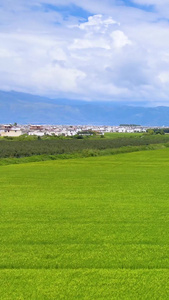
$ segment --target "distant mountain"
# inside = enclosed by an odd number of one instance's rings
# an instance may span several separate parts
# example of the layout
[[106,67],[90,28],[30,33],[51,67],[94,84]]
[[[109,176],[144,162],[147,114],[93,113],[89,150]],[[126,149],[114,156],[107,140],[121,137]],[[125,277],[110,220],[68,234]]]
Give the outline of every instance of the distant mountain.
[[119,104],[115,102],[92,101],[92,102],[74,100],[60,99],[51,99],[44,97],[37,96],[29,94],[14,92],[13,91],[9,92],[0,91],[0,124],[5,123],[12,123],[16,122],[22,124],[26,124],[30,123],[37,124],[70,124],[74,125],[81,124],[109,125],[130,124],[138,124],[148,126],[169,126],[169,107],[160,106],[158,107],[136,107],[129,105]]

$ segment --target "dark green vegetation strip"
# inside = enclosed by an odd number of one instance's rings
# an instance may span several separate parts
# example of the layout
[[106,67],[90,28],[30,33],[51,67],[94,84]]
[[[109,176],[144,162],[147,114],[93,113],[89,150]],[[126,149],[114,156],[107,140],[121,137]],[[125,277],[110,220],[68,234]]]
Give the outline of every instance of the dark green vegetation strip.
[[147,135],[139,137],[134,136],[129,138],[127,137],[112,139],[101,138],[99,139],[84,139],[80,140],[74,139],[69,139],[45,140],[23,141],[10,141],[0,140],[0,158],[16,157],[16,158],[32,156],[33,155],[54,155],[66,153],[66,154],[70,153],[79,152],[87,149],[98,150],[103,150],[113,148],[118,148],[124,146],[137,146],[153,144],[164,143],[169,142],[169,136],[167,135],[162,136],[160,135],[149,136]]
[[161,144],[154,144],[138,146],[125,146],[118,148],[107,149],[101,150],[89,149],[85,149],[81,151],[72,153],[67,153],[52,155],[34,155],[26,157],[22,157],[18,158],[14,157],[4,158],[0,158],[0,166],[2,166],[12,164],[17,164],[35,162],[46,161],[62,159],[68,159],[83,158],[90,157],[103,156],[120,154],[140,151],[151,150],[163,149],[164,148],[169,147],[169,143],[163,144],[159,143]]
[[121,155],[81,159],[52,161],[8,166],[1,167],[0,178],[0,197],[1,201],[0,222],[1,241],[0,246],[0,295],[2,300],[37,299],[43,299],[47,300],[56,299],[88,299],[92,300],[103,299],[160,299],[164,300],[168,299],[169,289],[168,283],[169,277],[169,209],[168,192],[169,170],[169,148],[160,150],[136,152]]

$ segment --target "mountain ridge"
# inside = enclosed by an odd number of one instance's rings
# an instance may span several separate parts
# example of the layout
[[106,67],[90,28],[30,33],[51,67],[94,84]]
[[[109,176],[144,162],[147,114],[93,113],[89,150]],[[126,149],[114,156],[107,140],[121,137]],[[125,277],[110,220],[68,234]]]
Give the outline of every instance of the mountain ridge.
[[169,107],[165,106],[148,107],[127,105],[123,103],[98,101],[71,100],[69,99],[51,99],[46,97],[11,91],[8,92],[4,91],[0,91],[0,124],[7,123],[12,123],[16,122],[22,124],[27,124],[31,123],[38,124],[75,125],[81,124],[102,125],[108,125],[131,124],[139,124],[143,126],[169,126]]

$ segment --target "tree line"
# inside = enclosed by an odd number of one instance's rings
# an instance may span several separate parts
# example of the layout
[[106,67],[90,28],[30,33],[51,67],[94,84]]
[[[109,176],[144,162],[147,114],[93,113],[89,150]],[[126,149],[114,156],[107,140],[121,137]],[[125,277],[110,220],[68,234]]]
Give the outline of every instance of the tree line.
[[125,146],[137,146],[153,144],[164,143],[169,142],[169,135],[142,135],[144,136],[130,138],[126,137],[114,139],[81,139],[68,139],[46,140],[40,140],[20,141],[16,141],[0,140],[0,158],[15,157],[26,157],[34,155],[40,155],[44,154],[51,155],[67,153],[72,153],[90,149],[95,150],[102,150],[106,149],[119,148]]

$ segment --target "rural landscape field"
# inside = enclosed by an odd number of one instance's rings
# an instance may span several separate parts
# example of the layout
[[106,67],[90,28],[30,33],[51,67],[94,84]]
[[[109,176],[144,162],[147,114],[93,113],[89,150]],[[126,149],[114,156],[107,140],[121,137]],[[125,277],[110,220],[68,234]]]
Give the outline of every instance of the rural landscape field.
[[169,0],[104,0],[0,0],[0,300],[169,300]]
[[7,300],[40,299],[44,300],[57,299],[89,299],[93,300],[104,299],[168,299],[169,291],[169,195],[169,147],[159,150],[128,153],[114,155],[50,161],[14,165],[0,166],[0,230],[1,234],[0,253],[0,299]]

